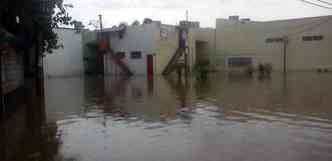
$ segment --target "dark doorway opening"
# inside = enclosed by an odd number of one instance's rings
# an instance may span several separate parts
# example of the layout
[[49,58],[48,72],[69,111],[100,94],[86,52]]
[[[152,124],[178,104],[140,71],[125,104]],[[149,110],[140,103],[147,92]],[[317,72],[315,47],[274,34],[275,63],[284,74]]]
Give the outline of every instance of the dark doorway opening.
[[153,76],[153,55],[147,55],[147,75],[149,76]]

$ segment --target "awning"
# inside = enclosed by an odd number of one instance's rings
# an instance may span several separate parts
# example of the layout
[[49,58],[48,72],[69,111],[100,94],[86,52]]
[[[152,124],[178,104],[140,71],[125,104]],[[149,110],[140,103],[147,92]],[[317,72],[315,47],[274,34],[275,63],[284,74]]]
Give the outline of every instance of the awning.
[[17,41],[17,38],[12,34],[3,29],[0,29],[0,50],[11,48],[13,48],[13,45],[14,47]]

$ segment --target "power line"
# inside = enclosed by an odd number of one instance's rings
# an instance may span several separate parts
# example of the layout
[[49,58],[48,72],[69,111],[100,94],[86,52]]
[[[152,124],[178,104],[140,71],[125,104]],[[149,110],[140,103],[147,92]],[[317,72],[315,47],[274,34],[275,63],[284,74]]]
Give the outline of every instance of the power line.
[[310,1],[304,0],[299,0],[305,3],[313,5],[319,7],[327,9],[331,9],[332,11],[332,7],[329,7],[315,3],[314,3]]
[[326,0],[316,0],[318,1],[325,4],[330,5],[332,5],[332,2],[324,1]]

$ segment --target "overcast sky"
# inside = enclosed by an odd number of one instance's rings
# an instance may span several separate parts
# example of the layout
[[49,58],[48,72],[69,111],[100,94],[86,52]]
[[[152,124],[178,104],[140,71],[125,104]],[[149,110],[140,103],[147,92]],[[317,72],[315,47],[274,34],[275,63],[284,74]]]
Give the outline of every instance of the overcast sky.
[[[118,25],[121,22],[127,22],[130,24],[135,20],[142,22],[144,18],[148,17],[154,20],[160,20],[166,24],[176,24],[180,20],[184,20],[186,10],[189,10],[189,20],[196,21],[200,21],[202,27],[215,27],[215,18],[226,18],[231,15],[238,15],[243,18],[249,18],[260,21],[292,18],[318,16],[325,15],[332,15],[332,10],[317,7],[304,3],[299,0],[65,0],[65,3],[70,3],[74,5],[74,8],[69,10],[69,11],[73,18],[82,21],[86,25],[92,20],[98,19],[98,14],[103,14],[104,27],[110,27],[114,25]],[[325,0],[328,1],[332,3],[332,0]],[[309,0],[317,2],[317,0]]]

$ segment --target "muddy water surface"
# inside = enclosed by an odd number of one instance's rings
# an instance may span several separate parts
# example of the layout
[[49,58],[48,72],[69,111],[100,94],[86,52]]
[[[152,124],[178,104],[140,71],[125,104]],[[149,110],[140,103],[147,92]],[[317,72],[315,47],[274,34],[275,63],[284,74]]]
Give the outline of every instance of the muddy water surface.
[[[47,151],[48,157],[63,161],[187,161],[256,161],[260,160],[277,161],[332,161],[332,74],[298,73],[293,73],[285,77],[276,73],[270,78],[250,78],[239,75],[211,75],[208,80],[200,81],[191,79],[186,81],[169,78],[156,77],[150,81],[143,77],[134,77],[129,79],[109,77],[103,78],[76,78],[50,79],[45,82],[45,112],[46,118],[43,130],[48,132],[57,141],[41,145],[48,147],[52,145],[51,151]],[[37,152],[30,158],[36,158],[46,152]]]

